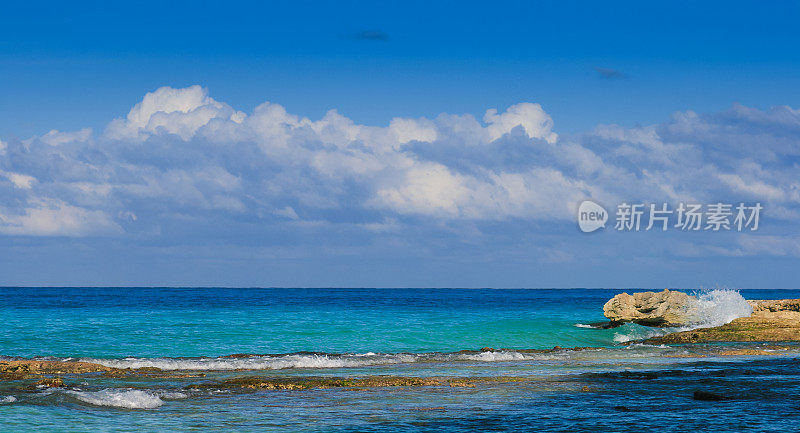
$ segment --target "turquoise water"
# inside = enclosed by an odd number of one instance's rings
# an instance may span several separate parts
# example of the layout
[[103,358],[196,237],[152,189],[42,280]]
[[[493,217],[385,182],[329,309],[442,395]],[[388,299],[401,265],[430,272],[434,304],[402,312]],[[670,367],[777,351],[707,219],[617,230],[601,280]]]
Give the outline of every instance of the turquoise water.
[[[800,383],[799,351],[758,346],[776,355],[721,357],[717,346],[694,348],[619,344],[663,331],[632,325],[606,330],[582,326],[603,320],[602,305],[621,290],[296,289],[236,289],[0,288],[0,356],[81,359],[121,368],[156,367],[171,371],[202,371],[204,377],[111,379],[98,376],[65,376],[66,389],[42,389],[20,381],[0,381],[0,431],[190,431],[194,430],[281,431],[514,430],[524,427],[552,430],[640,431],[643,427],[675,432],[691,429],[782,431],[799,427]],[[274,377],[364,377],[371,376],[460,377],[514,376],[531,379],[520,383],[495,383],[468,388],[443,387],[309,390],[299,391],[222,389],[207,385],[235,377],[254,375]],[[746,299],[799,298],[800,291],[740,291]],[[696,402],[690,396],[697,389],[717,392],[730,397],[723,402]],[[601,348],[583,351],[527,352],[523,349],[549,349],[555,346]]]
[[285,353],[301,351],[337,352],[412,352],[453,351],[486,347],[541,348],[608,345],[613,343],[614,330],[590,330],[578,328],[574,324],[603,321],[602,304],[617,291],[597,290],[526,290],[290,289],[2,289],[3,298],[0,302],[0,318],[6,330],[0,338],[0,354],[16,356],[152,357],[215,356],[237,353]]

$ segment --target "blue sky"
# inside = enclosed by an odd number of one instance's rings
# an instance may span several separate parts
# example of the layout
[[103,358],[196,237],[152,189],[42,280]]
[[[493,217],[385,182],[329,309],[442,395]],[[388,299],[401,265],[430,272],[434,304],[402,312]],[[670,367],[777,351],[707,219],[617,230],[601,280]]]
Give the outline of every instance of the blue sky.
[[[403,2],[181,3],[146,2],[134,4],[21,2],[0,6],[0,284],[99,285],[392,286],[531,287],[796,287],[800,252],[798,195],[800,36],[795,30],[800,8],[797,2],[616,2],[492,2]],[[572,210],[581,198],[600,200],[610,208],[621,202],[763,202],[764,220],[758,233],[579,233]]]

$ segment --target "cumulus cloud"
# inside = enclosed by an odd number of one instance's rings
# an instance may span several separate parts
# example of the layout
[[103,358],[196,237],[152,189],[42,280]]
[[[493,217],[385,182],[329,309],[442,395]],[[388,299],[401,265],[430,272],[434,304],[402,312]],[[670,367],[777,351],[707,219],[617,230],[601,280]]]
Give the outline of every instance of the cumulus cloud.
[[487,111],[484,117],[484,121],[488,124],[487,131],[489,134],[489,140],[493,141],[510,132],[513,128],[521,127],[529,138],[542,138],[550,143],[554,143],[557,138],[557,134],[552,132],[553,122],[549,115],[547,115],[539,104],[527,103],[521,103],[510,107],[505,113],[498,114],[496,109],[491,109]]
[[[205,126],[215,119],[225,119],[238,123],[242,121],[245,115],[209,97],[206,90],[196,85],[187,88],[179,89],[163,87],[153,92],[146,94],[142,101],[136,104],[130,111],[125,119],[117,119],[111,122],[106,131],[106,137],[113,139],[142,141],[151,136],[161,133],[175,134],[184,140],[189,140],[201,127]],[[46,135],[42,140],[48,139]]]
[[247,114],[211,97],[205,88],[194,86],[181,89],[163,87],[145,95],[125,117],[111,121],[100,135],[91,130],[53,131],[38,137],[0,142],[0,233],[7,235],[66,236],[132,236],[226,226],[244,227],[243,232],[295,225],[343,224],[372,233],[402,233],[403,224],[461,224],[467,222],[572,222],[578,201],[589,197],[612,206],[623,201],[762,201],[771,218],[787,221],[797,216],[800,199],[800,112],[784,106],[762,111],[740,106],[715,114],[677,113],[666,123],[630,129],[608,124],[581,135],[558,136],[552,117],[538,104],[524,102],[502,109],[488,109],[480,120],[470,115],[443,114],[433,118],[396,118],[384,127],[361,125],[333,110],[317,121],[288,112],[279,104],[265,102]]

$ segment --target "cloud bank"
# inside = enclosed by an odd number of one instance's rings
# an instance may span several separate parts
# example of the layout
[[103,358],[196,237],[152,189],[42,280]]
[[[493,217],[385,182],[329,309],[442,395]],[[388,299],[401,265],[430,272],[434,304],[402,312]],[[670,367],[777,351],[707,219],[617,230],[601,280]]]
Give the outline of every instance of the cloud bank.
[[[317,121],[287,112],[281,105],[265,102],[248,114],[210,96],[206,89],[196,86],[179,89],[164,87],[145,95],[126,116],[111,121],[104,130],[55,131],[23,140],[6,138],[0,145],[0,234],[11,236],[151,238],[213,234],[231,243],[248,242],[251,234],[341,226],[360,233],[393,233],[400,238],[424,225],[434,232],[463,231],[468,236],[486,235],[486,225],[512,234],[520,224],[538,225],[545,236],[552,227],[571,227],[578,202],[588,197],[611,206],[624,201],[657,202],[761,201],[774,227],[788,228],[786,233],[765,232],[764,240],[781,244],[768,251],[752,235],[738,237],[713,251],[717,254],[798,254],[798,241],[787,233],[796,228],[800,198],[800,111],[785,106],[763,111],[738,105],[719,113],[680,112],[662,124],[631,128],[606,124],[580,135],[558,136],[552,119],[539,104],[523,102],[503,109],[489,108],[480,119],[468,114],[442,114],[434,118],[395,118],[386,126],[361,125],[333,110]],[[563,258],[563,252],[548,250],[545,255]]]

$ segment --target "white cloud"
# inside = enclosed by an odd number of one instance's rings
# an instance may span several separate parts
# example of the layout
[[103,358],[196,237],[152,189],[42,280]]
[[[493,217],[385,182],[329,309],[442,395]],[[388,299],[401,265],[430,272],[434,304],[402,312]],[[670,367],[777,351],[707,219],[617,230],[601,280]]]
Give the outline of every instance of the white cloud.
[[18,173],[10,172],[5,172],[0,170],[0,175],[4,176],[10,180],[16,188],[25,189],[30,189],[35,181],[34,177]]
[[426,119],[417,119],[419,120],[410,119],[396,118],[391,121],[389,128],[396,136],[399,143],[404,144],[413,141],[432,142],[436,141],[438,135],[435,124],[431,121]]
[[792,236],[774,236],[766,235],[762,236],[754,235],[743,235],[737,241],[747,255],[752,255],[763,254],[777,256],[800,256],[800,238]]
[[631,129],[609,124],[579,136],[558,137],[551,118],[539,104],[519,103],[502,112],[487,110],[482,122],[470,115],[442,114],[433,119],[394,118],[386,127],[361,125],[333,110],[317,121],[289,113],[281,105],[265,102],[246,114],[210,97],[206,89],[196,86],[180,89],[165,87],[147,94],[124,118],[112,121],[102,135],[95,136],[89,128],[70,133],[56,131],[24,141],[0,142],[0,186],[4,206],[1,232],[10,236],[23,234],[81,236],[130,232],[163,233],[162,226],[186,227],[186,220],[215,231],[220,224],[270,226],[284,224],[346,224],[374,233],[402,233],[403,219],[416,218],[435,224],[442,222],[531,220],[536,222],[571,221],[578,202],[588,196],[608,205],[629,201],[762,200],[771,218],[789,219],[797,215],[800,202],[800,168],[794,161],[800,154],[800,113],[785,106],[764,112],[739,106],[717,114],[677,113],[667,123]]
[[84,128],[80,130],[72,132],[61,132],[57,130],[52,130],[43,136],[39,138],[40,141],[52,146],[57,146],[69,143],[84,143],[89,141],[92,137],[93,132],[91,128]]
[[285,208],[275,210],[273,213],[278,216],[284,217],[293,220],[297,220],[300,218],[299,217],[294,209],[290,206],[283,207]]
[[552,131],[553,127],[553,122],[549,115],[543,110],[540,104],[530,103],[519,103],[510,107],[503,113],[498,114],[496,109],[491,109],[487,110],[484,116],[484,121],[489,125],[487,129],[490,141],[493,141],[508,133],[514,128],[521,126],[529,138],[541,138],[550,143],[554,143],[557,139],[557,134]]
[[187,88],[179,89],[163,87],[153,92],[146,94],[142,101],[136,104],[130,111],[125,119],[117,119],[110,123],[106,131],[106,136],[113,139],[145,140],[150,134],[168,133],[178,135],[184,140],[188,140],[202,127],[208,124],[215,119],[229,120],[239,124],[244,120],[245,114],[234,109],[209,97],[206,89],[196,85]]
[[118,234],[123,230],[103,212],[84,209],[66,204],[56,200],[35,200],[28,203],[21,214],[11,214],[0,211],[0,233],[10,235],[51,236],[59,236],[80,237],[85,236]]

